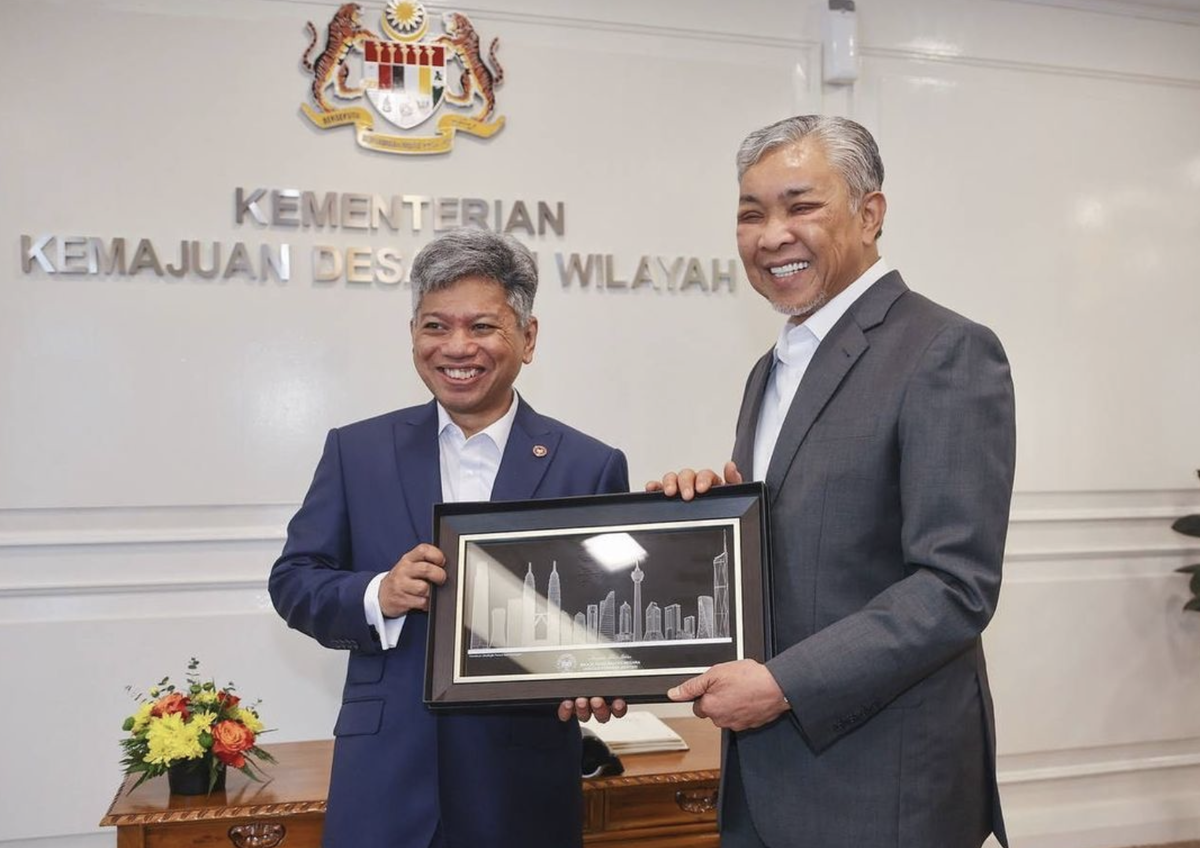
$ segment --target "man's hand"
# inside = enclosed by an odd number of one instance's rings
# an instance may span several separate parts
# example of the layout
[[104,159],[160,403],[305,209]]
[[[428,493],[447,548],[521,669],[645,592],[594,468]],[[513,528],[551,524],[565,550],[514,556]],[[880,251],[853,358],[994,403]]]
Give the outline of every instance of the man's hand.
[[441,586],[447,578],[444,568],[445,557],[439,548],[429,544],[420,544],[405,554],[392,568],[384,578],[379,589],[379,603],[383,614],[390,618],[402,616],[413,610],[428,611],[429,599],[435,585]]
[[703,494],[714,487],[726,484],[737,484],[744,481],[734,462],[730,461],[724,465],[724,481],[714,470],[706,469],[697,472],[688,467],[678,472],[669,472],[660,480],[653,480],[646,483],[645,490],[649,492],[661,491],[669,497],[679,496],[685,501],[690,501],[695,495]]
[[573,700],[563,700],[558,707],[558,717],[560,721],[568,721],[573,715],[581,721],[586,721],[590,717],[594,717],[599,723],[605,723],[611,718],[621,718],[626,714],[627,704],[623,699],[617,698],[612,701],[611,705],[600,697],[580,697]]
[[696,716],[709,719],[718,727],[739,731],[756,728],[775,720],[790,708],[780,687],[766,666],[753,660],[746,659],[715,665],[703,674],[685,681],[667,692],[672,701],[693,701],[693,712]]

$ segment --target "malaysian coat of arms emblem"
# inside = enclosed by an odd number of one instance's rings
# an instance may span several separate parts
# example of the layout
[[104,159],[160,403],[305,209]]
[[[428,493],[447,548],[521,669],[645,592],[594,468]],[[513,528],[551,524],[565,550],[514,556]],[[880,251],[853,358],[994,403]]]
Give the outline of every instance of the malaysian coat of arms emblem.
[[[495,89],[504,81],[503,69],[497,58],[499,39],[493,37],[485,59],[477,32],[467,15],[448,11],[443,17],[443,35],[427,38],[430,20],[422,3],[405,0],[390,0],[380,19],[383,36],[363,26],[361,4],[349,2],[340,6],[327,26],[325,48],[313,59],[320,38],[317,26],[308,21],[309,43],[301,59],[304,69],[312,75],[311,102],[301,104],[302,113],[321,130],[354,125],[358,144],[372,150],[400,154],[432,154],[449,152],[458,131],[487,139],[504,127],[505,117],[496,115]],[[431,135],[420,131],[444,106],[474,113],[446,112],[433,123]],[[376,117],[405,133],[384,132],[376,129]],[[365,99],[366,105],[337,106],[331,98],[349,101]],[[359,70],[356,83],[351,84],[352,71]]]

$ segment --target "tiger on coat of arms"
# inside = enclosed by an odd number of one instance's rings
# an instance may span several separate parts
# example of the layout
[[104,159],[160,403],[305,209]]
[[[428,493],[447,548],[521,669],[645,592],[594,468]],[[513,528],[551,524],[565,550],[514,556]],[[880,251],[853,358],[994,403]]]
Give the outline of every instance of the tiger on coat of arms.
[[337,96],[347,100],[362,96],[364,89],[346,86],[349,70],[346,60],[352,49],[362,49],[361,43],[369,39],[380,40],[380,36],[362,27],[360,3],[344,3],[329,22],[326,46],[315,62],[309,60],[318,40],[318,32],[312,22],[307,22],[311,40],[302,57],[302,62],[306,70],[313,73],[312,94],[315,102],[323,112],[331,112],[335,109],[324,97],[325,89],[333,86]]
[[448,102],[460,105],[469,105],[476,93],[483,99],[483,108],[474,118],[485,121],[495,109],[495,87],[503,82],[504,72],[496,57],[500,38],[492,38],[488,57],[495,70],[494,74],[484,61],[480,49],[480,39],[469,19],[461,13],[451,12],[444,15],[444,28],[446,34],[435,39],[434,43],[445,45],[452,48],[464,67],[460,78],[461,92],[457,94],[447,90],[445,95]]

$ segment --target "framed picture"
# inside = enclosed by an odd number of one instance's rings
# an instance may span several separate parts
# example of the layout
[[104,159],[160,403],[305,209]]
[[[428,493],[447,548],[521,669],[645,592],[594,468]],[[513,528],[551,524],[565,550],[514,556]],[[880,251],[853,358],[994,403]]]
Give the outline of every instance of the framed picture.
[[434,593],[429,614],[425,700],[433,708],[558,702],[576,696],[620,697],[632,702],[666,701],[666,690],[718,663],[745,658],[764,660],[769,656],[768,512],[762,483],[721,486],[687,503],[655,492],[525,501],[441,504],[434,507],[435,542],[446,556],[447,582]]

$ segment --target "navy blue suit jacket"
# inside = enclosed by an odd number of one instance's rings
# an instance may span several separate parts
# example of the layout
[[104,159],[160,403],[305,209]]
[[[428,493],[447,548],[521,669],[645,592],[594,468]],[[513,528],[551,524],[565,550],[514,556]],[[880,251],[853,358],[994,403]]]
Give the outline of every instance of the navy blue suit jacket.
[[[419,543],[432,541],[432,508],[441,498],[436,405],[432,402],[331,430],[306,499],[290,523],[283,553],[272,569],[269,584],[272,601],[287,623],[329,648],[350,650],[342,705],[334,731],[336,741],[324,837],[325,848],[428,848],[439,825],[446,848],[568,848],[581,844],[580,734],[576,721],[559,722],[553,708],[434,714],[422,702],[427,616],[421,612],[407,615],[397,647],[385,651],[364,616],[363,599],[368,582]],[[493,489],[493,501],[629,491],[627,466],[623,453],[534,411],[521,400]],[[543,456],[534,455],[535,444],[547,448]]]

